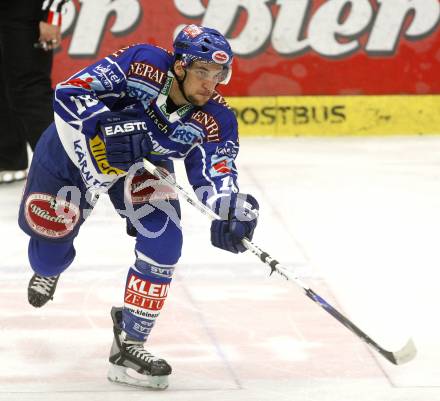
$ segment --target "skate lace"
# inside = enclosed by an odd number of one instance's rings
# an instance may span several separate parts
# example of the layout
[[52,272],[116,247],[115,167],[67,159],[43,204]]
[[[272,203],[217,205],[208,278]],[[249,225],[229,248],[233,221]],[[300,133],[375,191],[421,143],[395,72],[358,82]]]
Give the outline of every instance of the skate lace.
[[142,359],[143,361],[150,362],[157,359],[157,358],[143,348],[143,344],[133,344],[135,345],[131,345],[127,346],[126,350],[131,354],[136,357]]
[[50,292],[54,285],[56,280],[56,277],[48,277],[36,276],[33,281],[31,288],[38,292],[42,293],[42,294],[47,296],[50,295]]

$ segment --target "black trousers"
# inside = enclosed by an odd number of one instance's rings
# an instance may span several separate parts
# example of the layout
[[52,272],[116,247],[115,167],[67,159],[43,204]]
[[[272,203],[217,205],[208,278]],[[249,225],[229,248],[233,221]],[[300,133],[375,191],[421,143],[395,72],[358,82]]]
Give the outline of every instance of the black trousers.
[[53,120],[53,91],[51,86],[52,52],[34,48],[34,43],[38,42],[39,32],[38,22],[21,21],[4,22],[0,20],[0,170],[18,170],[27,168],[28,164],[27,151],[27,143],[33,150],[41,134]]

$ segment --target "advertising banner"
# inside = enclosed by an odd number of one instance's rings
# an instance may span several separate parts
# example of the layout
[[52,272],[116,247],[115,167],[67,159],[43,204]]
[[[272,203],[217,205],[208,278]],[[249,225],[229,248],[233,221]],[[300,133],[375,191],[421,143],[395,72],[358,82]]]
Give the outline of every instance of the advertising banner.
[[[440,69],[440,0],[163,0],[155,2],[146,0],[73,0],[65,7],[62,48],[56,54],[53,75],[54,83],[61,81],[85,66],[129,44],[147,42],[172,50],[172,39],[183,25],[191,23],[209,26],[217,29],[228,37],[235,54],[232,79],[229,85],[218,89],[225,97],[253,97],[252,102],[279,102],[278,98],[269,99],[267,97],[314,96],[407,95],[440,95],[440,81],[438,77]],[[340,120],[341,109],[334,109],[329,116]],[[387,101],[392,107],[392,99],[383,96],[381,105],[387,109]],[[259,101],[255,97],[266,97]],[[342,127],[335,122],[334,127]]]
[[227,0],[163,0],[159,1],[135,0],[76,0],[67,5],[63,25],[64,37],[62,49],[56,56],[54,80],[58,82],[88,64],[128,44],[147,42],[171,49],[173,37],[182,24],[195,23],[217,28],[229,38],[236,56],[232,82],[222,91],[225,96],[324,95],[372,94],[427,94],[440,93],[440,82],[438,75],[440,64],[439,0]]
[[368,96],[298,96],[292,97],[284,96],[262,97],[228,97],[228,102],[234,111],[238,119],[241,135],[288,136],[334,136],[343,135],[360,136],[383,135],[436,134],[440,133],[440,96],[430,95],[407,96],[403,95],[393,95],[381,96],[372,95]]

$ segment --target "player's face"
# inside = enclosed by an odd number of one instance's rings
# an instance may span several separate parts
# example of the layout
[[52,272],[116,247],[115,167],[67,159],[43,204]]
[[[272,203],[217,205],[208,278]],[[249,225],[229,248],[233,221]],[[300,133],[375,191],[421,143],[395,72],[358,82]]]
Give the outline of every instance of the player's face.
[[184,83],[185,94],[192,104],[199,106],[204,106],[212,96],[217,84],[224,79],[224,70],[222,66],[217,64],[205,63],[201,61],[196,61],[190,65],[186,70],[187,74]]

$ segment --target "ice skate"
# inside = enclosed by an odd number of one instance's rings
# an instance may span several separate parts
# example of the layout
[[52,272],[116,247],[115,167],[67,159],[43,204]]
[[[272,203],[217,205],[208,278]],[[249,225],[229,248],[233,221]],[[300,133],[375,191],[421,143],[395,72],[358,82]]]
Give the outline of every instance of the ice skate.
[[[157,358],[144,349],[144,342],[131,339],[126,334],[121,328],[122,314],[122,308],[113,307],[111,311],[113,322],[114,337],[109,359],[111,365],[107,376],[109,381],[122,384],[145,388],[160,389],[166,389],[168,386],[168,377],[172,371],[171,367],[165,360]],[[132,375],[129,374],[130,370],[137,372]]]
[[45,277],[34,274],[31,279],[28,286],[28,300],[31,305],[37,308],[45,305],[48,301],[53,299],[53,297],[57,284],[58,280],[60,276]]

